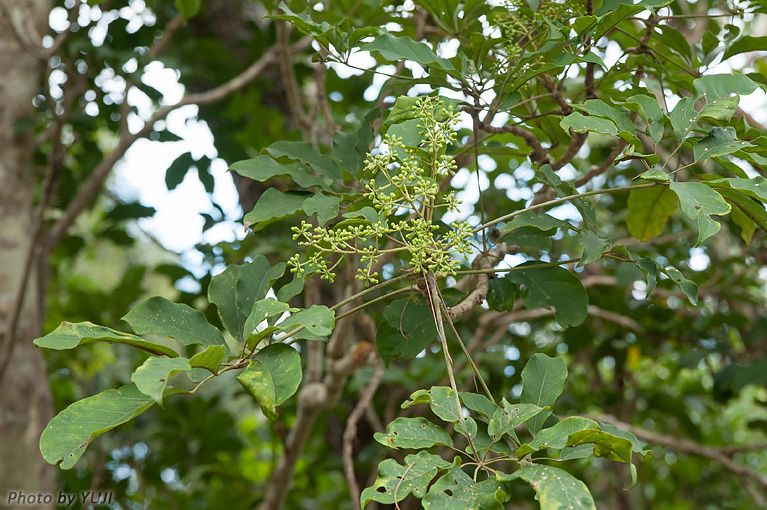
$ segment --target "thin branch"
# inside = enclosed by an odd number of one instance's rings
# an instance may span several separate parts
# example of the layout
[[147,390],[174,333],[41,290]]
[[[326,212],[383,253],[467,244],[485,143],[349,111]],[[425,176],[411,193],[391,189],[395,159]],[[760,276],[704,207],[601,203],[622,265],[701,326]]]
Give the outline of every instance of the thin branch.
[[357,423],[366,411],[380,384],[384,371],[384,365],[381,359],[376,355],[374,363],[375,367],[373,375],[369,383],[363,390],[357,403],[348,418],[343,436],[342,454],[344,470],[348,485],[353,509],[356,510],[361,510],[360,499],[360,490],[354,469],[353,452],[353,446],[357,431]]

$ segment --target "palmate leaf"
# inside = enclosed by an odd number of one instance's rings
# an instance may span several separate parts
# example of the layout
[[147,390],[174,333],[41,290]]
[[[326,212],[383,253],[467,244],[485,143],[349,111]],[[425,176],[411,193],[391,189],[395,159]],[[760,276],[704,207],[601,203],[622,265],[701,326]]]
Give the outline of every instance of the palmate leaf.
[[682,210],[686,217],[696,222],[698,227],[698,235],[697,246],[720,230],[720,224],[712,219],[710,215],[724,215],[730,211],[730,206],[721,195],[705,184],[698,182],[670,182],[669,187],[679,198]]
[[150,357],[132,374],[131,380],[136,386],[140,392],[151,397],[157,404],[162,406],[163,398],[163,394],[170,378],[174,375],[181,372],[186,372],[192,368],[188,359],[182,357],[172,358],[166,358]]
[[113,330],[106,327],[93,324],[89,322],[76,323],[63,322],[57,329],[42,337],[35,339],[33,343],[39,347],[57,350],[67,350],[83,345],[96,342],[117,343],[128,345],[145,351],[156,356],[164,355],[172,358],[179,356],[174,350],[163,345],[147,341],[138,336]]
[[244,216],[243,220],[246,229],[250,229],[256,231],[275,221],[291,217],[303,210],[303,204],[308,195],[301,193],[286,192],[284,193],[274,188],[268,188],[261,196],[253,209]]
[[335,324],[335,316],[334,312],[324,305],[313,305],[311,308],[300,311],[292,315],[277,325],[279,329],[286,332],[294,329],[299,326],[303,326],[304,329],[295,334],[293,338],[303,338],[313,340],[325,340],[331,334]]
[[319,152],[309,142],[289,141],[277,141],[265,149],[275,159],[282,157],[299,161],[310,166],[318,173],[328,178],[333,182],[339,182],[343,180],[343,175],[341,169],[335,161],[330,157]]
[[477,483],[458,466],[452,465],[448,472],[438,479],[430,488],[423,500],[423,510],[464,510],[471,509],[494,510],[503,510],[503,504],[508,498],[500,483],[493,479],[487,479]]
[[387,425],[386,433],[376,433],[374,436],[375,440],[387,447],[395,449],[405,448],[412,449],[423,449],[438,445],[453,446],[453,442],[449,434],[442,428],[430,422],[425,418],[420,417],[416,418],[409,418],[399,417]]
[[303,163],[280,163],[268,156],[264,155],[260,155],[251,159],[235,162],[229,169],[245,177],[262,182],[277,176],[286,176],[293,180],[298,186],[305,189],[313,186],[317,186],[329,191],[329,188],[323,180],[311,174]]
[[383,58],[390,61],[409,60],[424,65],[437,67],[445,71],[455,71],[455,68],[449,60],[439,57],[425,44],[414,40],[408,37],[395,37],[389,34],[384,34],[377,37],[371,42],[366,44],[359,49],[362,51],[379,52]]
[[544,411],[544,409],[534,404],[511,404],[504,398],[488,424],[488,434],[497,440],[501,435],[511,432],[518,426],[534,417],[538,414]]
[[376,337],[376,344],[378,352],[385,362],[398,359],[406,360],[414,358],[438,335],[434,320],[428,307],[422,299],[406,299],[395,300],[384,309],[384,317],[387,321],[379,326]]

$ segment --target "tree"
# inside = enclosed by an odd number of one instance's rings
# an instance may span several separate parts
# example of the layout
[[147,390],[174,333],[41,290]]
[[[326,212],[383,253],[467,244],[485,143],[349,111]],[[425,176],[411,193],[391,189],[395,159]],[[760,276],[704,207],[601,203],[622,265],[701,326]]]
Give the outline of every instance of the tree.
[[[160,404],[144,450],[104,449],[98,455],[130,467],[141,489],[122,487],[125,501],[139,497],[144,505],[235,506],[239,495],[263,508],[396,505],[402,508],[528,508],[536,491],[541,507],[608,508],[674,507],[717,503],[724,493],[733,509],[765,504],[764,387],[764,342],[760,337],[765,216],[764,127],[738,104],[767,85],[763,60],[745,58],[766,49],[760,33],[741,32],[745,22],[764,17],[764,5],[615,1],[600,5],[533,2],[392,5],[268,6],[272,19],[243,44],[235,40],[243,23],[222,24],[234,4],[178,2],[179,14],[160,1],[150,7],[165,31],[137,30],[135,40],[116,30],[108,48],[94,50],[83,74],[124,68],[131,57],[142,65],[164,53],[198,70],[181,76],[191,93],[177,105],[161,106],[137,133],[127,129],[130,101],[115,105],[104,99],[95,122],[63,114],[80,110],[66,94],[41,107],[54,129],[47,150],[54,162],[64,160],[59,142],[80,122],[117,135],[112,153],[100,150],[94,138],[74,138],[69,153],[81,143],[98,153],[65,168],[70,183],[89,173],[78,192],[61,185],[58,200],[43,199],[43,212],[57,204],[64,212],[43,228],[34,261],[43,267],[49,256],[70,256],[62,244],[77,216],[90,207],[111,168],[137,138],[151,135],[168,112],[183,104],[200,104],[234,173],[251,182],[244,222],[253,234],[240,243],[200,248],[226,270],[202,278],[201,295],[143,299],[124,316],[133,334],[112,313],[103,325],[67,322],[34,342],[43,348],[66,351],[94,341],[132,346],[141,352],[101,387],[63,409],[43,432],[40,445],[46,461],[71,469],[96,437]],[[233,416],[225,400],[244,396],[255,398],[264,418]],[[165,174],[169,188],[194,164],[205,181],[204,163],[183,156]],[[75,56],[83,44],[71,30],[50,47]],[[204,444],[199,455],[175,436],[185,426]],[[269,66],[274,66],[285,93],[267,99]],[[191,416],[215,416],[211,433]],[[125,89],[147,89],[136,76],[126,78]],[[219,57],[227,47],[251,65]],[[199,481],[186,489],[172,485],[174,478]],[[126,284],[128,298],[124,308],[142,292]],[[224,99],[229,107],[209,111],[205,105]],[[334,483],[342,468],[348,489]],[[128,445],[143,436],[129,429]],[[726,62],[739,71],[712,68]],[[51,363],[72,363],[58,354]],[[342,78],[350,68],[362,74]]]

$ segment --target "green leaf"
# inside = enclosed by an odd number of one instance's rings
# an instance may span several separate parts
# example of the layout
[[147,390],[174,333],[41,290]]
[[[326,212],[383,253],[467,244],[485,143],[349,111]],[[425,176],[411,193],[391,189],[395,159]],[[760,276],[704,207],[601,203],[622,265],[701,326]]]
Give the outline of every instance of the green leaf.
[[654,187],[631,190],[628,200],[628,213],[626,217],[626,222],[630,235],[643,241],[647,241],[663,232],[668,219],[676,210],[678,206],[678,201],[673,191],[663,185]]
[[682,211],[689,219],[697,222],[699,234],[696,247],[720,230],[720,224],[712,219],[710,215],[723,215],[728,213],[731,207],[719,194],[704,183],[696,182],[670,182],[670,189],[676,193],[680,201]]
[[670,179],[669,175],[663,169],[658,166],[654,166],[651,169],[644,172],[637,177],[643,179],[653,182],[657,182],[661,183],[668,182]]
[[423,499],[423,510],[463,510],[472,509],[495,510],[503,510],[506,497],[499,482],[493,479],[487,479],[477,483],[458,466],[453,465],[446,474],[439,478],[429,489],[428,493]]
[[500,405],[494,414],[488,425],[488,434],[497,440],[502,435],[513,431],[518,426],[544,411],[544,409],[534,404],[511,404],[503,398]]
[[752,147],[753,144],[746,142],[737,140],[734,128],[730,127],[713,127],[707,136],[699,139],[693,146],[693,152],[695,161],[703,161],[709,158],[733,153],[746,147]]
[[542,449],[560,449],[573,445],[569,443],[569,437],[579,432],[585,430],[599,430],[598,423],[592,420],[575,416],[577,417],[569,417],[548,428],[542,430],[535,435],[534,439],[528,443],[523,445],[518,449],[517,454],[520,457]]
[[299,326],[303,326],[305,329],[295,334],[293,338],[323,339],[331,334],[335,324],[335,314],[327,307],[323,305],[314,305],[310,308],[296,313],[287,318],[277,326],[283,331],[289,331]]
[[145,351],[156,356],[164,355],[172,358],[179,356],[174,350],[163,345],[147,341],[138,336],[117,331],[106,327],[93,324],[89,322],[77,323],[62,322],[60,326],[55,330],[40,338],[35,339],[33,343],[39,347],[57,350],[63,350],[72,349],[81,345],[97,342],[118,343],[128,345]]
[[456,423],[464,420],[461,410],[458,404],[458,398],[456,394],[451,388],[443,386],[436,386],[431,388],[430,393],[430,406],[435,415],[445,421]]
[[741,95],[748,95],[755,91],[759,86],[747,76],[743,74],[717,74],[715,75],[708,75],[694,80],[693,84],[699,98],[701,96],[705,97],[707,103],[713,102],[714,100],[734,94]]
[[757,51],[767,51],[767,37],[762,36],[760,37],[748,36],[746,35],[733,42],[726,50],[722,57],[722,61],[726,60],[735,55],[748,52]]
[[567,447],[562,450],[559,459],[560,461],[571,460],[586,458],[590,457],[594,455],[594,446],[590,444],[584,444],[579,446]]
[[521,227],[511,232],[502,232],[499,240],[515,246],[533,248],[542,251],[550,251],[552,246],[551,233],[539,230],[533,227]]
[[189,19],[193,17],[199,13],[202,4],[202,0],[176,0],[174,5],[184,19]]
[[510,474],[497,472],[498,479],[502,481],[509,481],[521,479],[531,484],[537,495],[541,510],[597,510],[592,497],[585,484],[571,475],[566,471],[554,467],[537,465],[524,467]]
[[695,111],[694,106],[696,99],[692,97],[683,97],[677,104],[669,116],[674,131],[675,137],[678,141],[683,141],[691,128],[698,120],[698,112]]
[[[553,358],[541,353],[536,353],[527,363],[521,374],[523,387],[519,402],[526,404],[533,404],[539,407],[552,407],[559,395],[563,392],[565,380],[567,376],[567,367],[565,361],[560,358]],[[540,431],[545,421],[551,414],[551,409],[542,411],[526,422],[530,432],[534,435]]]
[[277,417],[276,407],[283,403],[297,391],[302,378],[301,361],[299,353],[291,347],[280,343],[276,343],[266,347],[255,354],[252,359],[250,366],[238,375],[237,379],[246,391],[255,398],[265,416],[274,421]]
[[404,298],[392,302],[384,310],[384,316],[386,323],[379,326],[376,337],[377,350],[384,361],[388,362],[392,360],[400,359],[405,360],[415,358],[437,335],[436,325],[429,309],[424,300]]
[[131,380],[136,386],[140,392],[153,398],[158,405],[162,406],[163,400],[163,393],[165,390],[169,379],[174,375],[181,372],[185,372],[191,369],[188,359],[182,357],[172,358],[166,358],[150,357],[139,367],[135,371],[131,376]]
[[199,344],[204,346],[217,345],[227,345],[219,330],[207,322],[203,313],[184,304],[174,303],[162,297],[153,297],[140,303],[121,319],[129,323],[132,329],[139,334],[150,334],[173,338],[183,345]]
[[186,152],[177,157],[166,170],[165,178],[166,188],[170,191],[175,189],[184,179],[190,168],[194,165],[194,161],[190,152]]
[[612,244],[611,240],[598,237],[596,233],[590,230],[584,230],[579,235],[579,241],[583,248],[583,253],[581,258],[577,265],[579,267],[586,265],[600,259],[604,253],[608,251]]
[[330,157],[320,153],[308,142],[292,141],[277,141],[265,149],[274,158],[286,157],[289,159],[299,161],[308,165],[320,174],[329,178],[334,182],[340,182],[344,179],[341,169],[335,161]]
[[306,198],[306,194],[284,193],[274,188],[268,188],[261,196],[253,209],[242,218],[246,229],[256,226],[251,230],[256,231],[274,221],[290,217],[303,210],[303,203]]
[[252,312],[254,303],[265,298],[274,281],[283,275],[285,268],[285,263],[279,263],[272,267],[263,255],[256,255],[251,262],[241,265],[231,264],[221,273],[212,278],[208,288],[208,297],[210,302],[216,305],[219,316],[224,326],[238,342],[242,342],[248,336],[245,332],[245,322]]
[[423,65],[433,65],[445,71],[454,71],[455,69],[450,61],[437,56],[426,44],[415,41],[408,37],[395,37],[389,34],[384,34],[377,37],[371,42],[359,48],[362,51],[379,52],[385,60],[394,61],[407,60],[416,62]]
[[483,395],[469,392],[459,392],[459,395],[463,403],[467,408],[480,414],[486,418],[491,419],[499,408],[498,405],[493,402]]
[[71,469],[83,454],[88,445],[98,436],[136,417],[154,405],[154,400],[139,391],[135,385],[131,384],[117,389],[110,389],[98,394],[73,403],[53,418],[42,433],[40,440],[40,450],[47,463],[58,465],[63,469]]
[[523,265],[517,266],[518,270],[507,273],[507,278],[516,283],[525,285],[526,291],[523,295],[523,302],[527,308],[554,308],[554,316],[558,323],[564,327],[579,325],[584,321],[587,315],[588,296],[579,279],[566,269],[559,267],[537,268],[527,268]]
[[243,336],[251,334],[260,323],[270,317],[279,316],[288,311],[293,312],[299,311],[295,308],[291,308],[288,304],[278,301],[273,298],[267,298],[255,302],[249,315],[245,323]]
[[739,96],[735,96],[731,97],[725,97],[714,100],[704,106],[700,113],[701,118],[711,118],[716,120],[729,121],[737,110],[739,102]]
[[451,438],[444,429],[430,422],[425,418],[421,417],[415,418],[409,418],[399,417],[387,425],[386,433],[376,433],[374,436],[375,440],[387,447],[395,449],[405,448],[414,449],[423,449],[438,445],[454,446]]
[[193,356],[189,360],[189,364],[192,368],[188,372],[188,376],[192,382],[198,383],[213,373],[217,372],[220,368],[227,351],[226,347],[219,345],[209,346],[209,347]]
[[405,465],[400,465],[395,459],[387,459],[378,464],[378,475],[374,484],[362,492],[360,500],[363,509],[370,500],[385,504],[391,504],[401,501],[411,493],[418,498],[423,498],[429,485],[434,477],[441,471],[449,469],[452,464],[435,455],[422,451],[417,453],[406,456],[404,460]]
[[608,120],[593,116],[586,116],[576,111],[561,120],[560,125],[566,132],[571,128],[578,133],[585,133],[589,131],[611,135],[617,135],[619,131],[615,124]]
[[575,109],[586,112],[591,116],[602,117],[600,118],[608,119],[618,127],[619,131],[624,131],[634,135],[636,131],[634,124],[631,120],[629,112],[611,106],[599,99],[592,99],[587,101],[583,104],[573,105]]
[[632,450],[644,457],[650,454],[651,450],[645,449],[643,443],[632,433],[624,430],[614,425],[601,422],[599,422],[600,428],[605,432],[614,436],[621,437],[629,440],[632,446]]
[[339,131],[333,135],[333,154],[347,173],[352,176],[357,176],[359,171],[363,168],[365,159],[370,149],[370,146],[374,139],[374,134],[372,126],[372,122],[379,118],[380,112],[378,108],[373,108],[363,119],[359,128],[355,131],[350,133],[346,133]]
[[311,216],[316,213],[319,226],[324,226],[327,222],[339,215],[339,209],[340,197],[329,196],[318,193],[304,200],[303,205],[303,209],[306,214]]
[[298,163],[283,164],[276,161],[270,157],[265,155],[260,155],[252,159],[235,162],[229,169],[245,177],[258,181],[263,182],[271,178],[279,176],[286,176],[293,180],[296,184],[302,188],[307,188],[315,186],[330,190],[323,180],[309,173],[305,165]]
[[503,277],[491,278],[488,284],[488,290],[486,298],[489,307],[494,310],[499,311],[511,311],[518,293],[518,289],[516,285],[508,279]]
[[680,271],[672,267],[664,269],[664,273],[672,279],[693,305],[697,305],[698,299],[698,289],[697,284],[685,278]]
[[544,213],[538,214],[532,211],[528,211],[515,217],[501,228],[501,232],[507,232],[521,227],[530,226],[541,230],[546,231],[556,228],[572,228],[572,225],[567,221],[558,219],[548,214]]
[[662,140],[664,131],[663,121],[664,117],[663,111],[660,106],[656,98],[653,96],[642,94],[631,96],[626,104],[627,107],[637,112],[647,125],[647,132],[653,142],[657,145]]

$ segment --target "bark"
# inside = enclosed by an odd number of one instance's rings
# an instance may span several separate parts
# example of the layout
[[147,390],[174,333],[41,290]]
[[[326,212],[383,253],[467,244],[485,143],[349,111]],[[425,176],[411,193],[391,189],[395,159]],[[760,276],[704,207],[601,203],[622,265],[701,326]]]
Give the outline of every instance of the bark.
[[[44,62],[22,47],[10,24],[9,15],[22,17],[41,31],[46,25],[49,6],[48,0],[25,0],[6,3],[0,17],[0,98],[0,357],[9,352],[9,327],[15,307],[23,270],[32,240],[29,234],[34,223],[34,177],[30,133],[15,130],[14,125],[21,119],[34,115],[32,100],[36,92]],[[20,312],[11,356],[0,379],[2,386],[0,393],[0,507],[16,507],[8,500],[10,491],[21,491],[25,495],[49,494],[55,496],[55,468],[44,462],[39,451],[39,435],[53,415],[52,398],[42,357],[30,341],[40,333],[40,318],[35,307],[36,299],[34,285],[30,285]],[[54,508],[53,504],[35,504],[23,506],[30,509]]]

